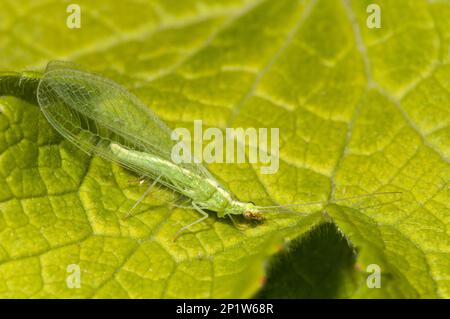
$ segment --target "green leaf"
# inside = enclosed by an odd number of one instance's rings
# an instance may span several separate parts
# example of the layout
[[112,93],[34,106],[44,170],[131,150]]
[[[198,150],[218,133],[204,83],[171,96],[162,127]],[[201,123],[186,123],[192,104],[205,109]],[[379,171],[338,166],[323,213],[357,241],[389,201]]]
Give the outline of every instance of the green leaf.
[[[209,167],[241,200],[251,200],[259,204],[292,203],[334,199],[380,191],[402,191],[401,198],[386,196],[369,197],[302,209],[308,217],[272,213],[264,223],[237,230],[230,221],[212,216],[173,243],[175,231],[199,217],[195,212],[170,207],[175,195],[163,190],[146,198],[139,207],[139,214],[127,220],[120,219],[144,192],[133,174],[101,159],[84,154],[59,136],[43,117],[38,107],[14,97],[0,97],[0,297],[181,297],[249,297],[255,295],[270,275],[261,297],[450,297],[450,173],[449,166],[450,144],[449,88],[450,72],[450,3],[442,0],[377,1],[381,8],[381,29],[369,29],[366,25],[368,1],[326,0],[308,1],[208,0],[133,2],[81,1],[81,29],[66,28],[66,3],[33,1],[17,3],[1,0],[0,25],[0,71],[43,70],[48,60],[67,59],[112,78],[137,95],[172,127],[191,127],[195,118],[212,127],[280,127],[281,167],[275,175],[261,175],[257,165],[214,164]],[[368,265],[375,264],[381,268],[381,288],[369,289],[366,283]],[[81,287],[72,289],[66,285],[72,263],[81,270]],[[290,256],[269,258],[287,246]]]

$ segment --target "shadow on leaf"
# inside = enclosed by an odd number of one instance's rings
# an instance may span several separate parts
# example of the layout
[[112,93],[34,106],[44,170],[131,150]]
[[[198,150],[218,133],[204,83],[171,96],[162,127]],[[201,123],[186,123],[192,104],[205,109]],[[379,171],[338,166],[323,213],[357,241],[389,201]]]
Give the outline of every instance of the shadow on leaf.
[[339,232],[335,225],[331,223],[326,223],[316,228],[308,235],[302,239],[293,241],[288,247],[272,260],[268,271],[267,282],[256,297],[261,298],[345,298],[352,295],[362,281],[362,273],[355,267],[356,255],[354,249],[350,247],[346,239]]

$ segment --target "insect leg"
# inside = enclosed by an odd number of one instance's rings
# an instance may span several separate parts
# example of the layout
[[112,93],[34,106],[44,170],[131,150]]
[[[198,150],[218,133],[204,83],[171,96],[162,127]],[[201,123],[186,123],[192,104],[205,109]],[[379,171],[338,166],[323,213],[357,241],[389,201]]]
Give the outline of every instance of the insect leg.
[[144,193],[133,206],[123,218],[123,219],[127,219],[132,216],[131,215],[132,212],[140,203],[150,192],[151,190],[156,184],[159,180],[161,176],[160,176],[153,181],[153,182],[147,189]]
[[188,199],[184,201],[178,204],[179,203],[174,202],[170,203],[170,205],[177,208],[190,209],[197,209],[191,205],[186,205],[184,204],[191,203],[192,203],[191,199]]
[[181,205],[180,205],[171,203],[170,205],[177,208],[188,209],[196,209],[192,207],[191,206]]
[[192,205],[195,210],[203,215],[202,217],[195,221],[179,229],[175,235],[173,241],[177,241],[176,240],[183,231],[200,222],[204,220],[210,216],[204,211],[194,202],[192,202]]
[[235,227],[239,230],[242,231],[246,229],[246,227],[241,225],[242,224],[238,224],[234,219],[230,213],[229,215],[227,215],[230,219]]
[[[179,194],[179,197],[175,199],[175,200],[168,203],[169,206],[172,207],[188,209],[194,209],[192,206],[192,199],[189,198],[183,195]],[[175,192],[173,189],[172,191],[175,193]],[[189,204],[191,205],[188,205]]]

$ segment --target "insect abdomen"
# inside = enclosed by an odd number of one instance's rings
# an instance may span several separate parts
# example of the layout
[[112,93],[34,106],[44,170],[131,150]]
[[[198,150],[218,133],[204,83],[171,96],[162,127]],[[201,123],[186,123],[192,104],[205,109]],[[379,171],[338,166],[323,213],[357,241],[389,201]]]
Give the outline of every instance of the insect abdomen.
[[199,176],[197,176],[191,172],[185,170],[181,167],[169,161],[159,158],[147,153],[128,149],[116,143],[110,143],[110,150],[119,161],[116,162],[120,163],[127,163],[126,167],[139,173],[142,173],[153,178],[162,177],[161,182],[167,186],[172,188],[176,188],[182,194],[196,201],[201,201],[210,197],[210,194],[214,194],[215,189]]

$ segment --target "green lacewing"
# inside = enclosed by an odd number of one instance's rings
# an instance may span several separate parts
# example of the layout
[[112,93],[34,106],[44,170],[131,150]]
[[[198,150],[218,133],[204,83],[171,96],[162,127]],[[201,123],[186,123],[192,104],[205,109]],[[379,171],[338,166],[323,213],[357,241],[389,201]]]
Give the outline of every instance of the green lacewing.
[[[176,142],[171,138],[171,129],[141,101],[122,86],[104,77],[81,70],[72,64],[56,61],[49,63],[44,74],[32,73],[15,73],[0,74],[0,94],[18,95],[38,103],[43,113],[51,125],[63,136],[87,153],[99,155],[105,159],[116,163],[144,177],[148,177],[154,180],[148,189],[132,209],[145,197],[156,182],[188,198],[193,209],[200,213],[202,217],[178,230],[176,237],[183,231],[207,218],[207,211],[215,211],[220,218],[241,215],[250,220],[264,220],[264,212],[291,212],[291,208],[307,205],[324,203],[318,202],[280,206],[258,206],[251,202],[239,201],[200,163],[176,163],[171,159],[172,148]],[[398,192],[382,192],[339,199],[339,201],[368,196],[397,193]]]

